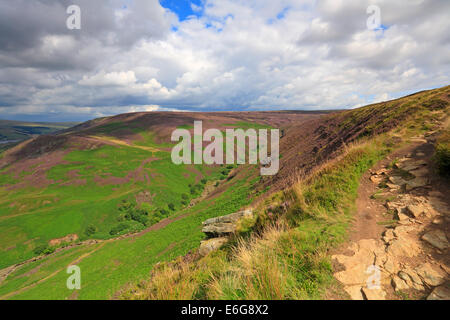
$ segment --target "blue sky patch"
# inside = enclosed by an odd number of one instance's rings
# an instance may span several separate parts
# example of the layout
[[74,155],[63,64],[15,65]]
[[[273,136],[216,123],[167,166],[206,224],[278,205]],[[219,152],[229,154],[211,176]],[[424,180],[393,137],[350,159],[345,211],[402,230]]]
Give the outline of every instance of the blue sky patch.
[[178,15],[180,21],[183,21],[187,19],[191,16],[201,17],[203,12],[204,5],[201,0],[160,0],[160,4],[165,8],[170,10]]

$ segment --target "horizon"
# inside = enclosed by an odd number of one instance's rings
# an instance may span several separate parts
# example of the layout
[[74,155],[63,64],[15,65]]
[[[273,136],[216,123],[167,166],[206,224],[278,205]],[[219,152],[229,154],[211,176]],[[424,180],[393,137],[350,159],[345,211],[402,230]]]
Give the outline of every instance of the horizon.
[[[362,105],[363,106],[335,109],[320,109],[316,110],[298,109],[290,109],[256,110],[210,110],[206,111],[200,110],[193,110],[189,111],[185,110],[165,110],[143,111],[137,111],[113,114],[105,116],[94,117],[86,118],[80,118],[80,120],[56,120],[52,121],[48,116],[41,116],[44,118],[35,119],[35,115],[20,115],[16,118],[9,118],[1,117],[0,121],[11,121],[35,123],[70,123],[72,122],[77,123],[81,123],[89,121],[100,118],[107,118],[117,116],[123,114],[146,113],[170,113],[174,112],[187,113],[221,113],[228,112],[232,113],[247,112],[289,112],[294,111],[298,112],[315,113],[327,113],[336,112],[354,109],[364,107],[371,105],[372,104]],[[441,87],[431,88],[424,89],[387,100],[375,102],[377,103],[381,103],[390,101],[394,100],[411,95],[423,92],[446,87],[447,85]]]
[[349,109],[397,98],[416,92],[448,85],[450,79],[449,40],[446,32],[450,27],[449,11],[450,3],[442,0],[416,1],[400,0],[396,2],[381,0],[374,5],[371,1],[294,0],[246,2],[236,0],[148,1],[112,0],[95,3],[86,0],[60,1],[0,1],[0,67],[0,117],[17,121],[77,122],[124,113],[152,111],[184,111],[197,112],[303,110],[308,111]]

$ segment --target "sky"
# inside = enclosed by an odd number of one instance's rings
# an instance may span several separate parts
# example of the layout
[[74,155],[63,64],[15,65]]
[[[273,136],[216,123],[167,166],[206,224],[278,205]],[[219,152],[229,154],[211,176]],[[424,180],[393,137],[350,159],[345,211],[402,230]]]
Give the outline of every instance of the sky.
[[[315,110],[353,108],[398,97],[422,90],[450,85],[450,0],[194,0],[190,1],[172,0],[0,0],[0,119],[32,121],[80,121],[122,113],[142,111],[192,111]],[[80,9],[80,29],[69,29],[67,7],[77,5]]]

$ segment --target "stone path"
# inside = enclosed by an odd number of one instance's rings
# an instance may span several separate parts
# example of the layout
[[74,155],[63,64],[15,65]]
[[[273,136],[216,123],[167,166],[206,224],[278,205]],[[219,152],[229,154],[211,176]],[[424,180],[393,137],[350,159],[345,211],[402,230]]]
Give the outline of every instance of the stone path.
[[396,299],[407,297],[417,299],[450,299],[450,281],[449,244],[448,240],[450,220],[449,190],[436,185],[432,180],[433,174],[429,164],[432,145],[423,137],[416,137],[410,149],[412,152],[398,156],[393,167],[388,166],[389,160],[383,161],[380,166],[363,179],[362,184],[373,188],[375,201],[385,205],[378,210],[380,217],[362,222],[384,226],[381,232],[373,238],[351,241],[344,250],[332,256],[335,266],[335,276],[343,285],[345,290],[352,299],[360,300],[364,299],[373,300]]

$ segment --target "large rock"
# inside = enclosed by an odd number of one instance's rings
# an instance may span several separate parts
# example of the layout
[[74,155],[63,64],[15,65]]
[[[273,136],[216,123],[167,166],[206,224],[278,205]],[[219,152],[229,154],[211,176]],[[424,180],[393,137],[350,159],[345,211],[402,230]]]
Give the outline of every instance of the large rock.
[[391,176],[390,178],[389,176],[389,181],[393,184],[398,186],[402,186],[406,184],[406,182],[402,177],[398,176]]
[[449,288],[445,286],[439,286],[441,287],[436,287],[427,298],[427,300],[450,300],[450,288]]
[[409,272],[403,271],[398,272],[398,277],[404,281],[408,287],[413,288],[420,291],[424,290],[421,279],[420,278],[414,271],[410,270],[407,271]]
[[202,228],[202,232],[208,235],[209,236],[215,236],[226,235],[234,233],[236,230],[236,224],[232,223],[217,223],[213,224],[207,225]]
[[438,268],[434,268],[430,263],[425,263],[416,268],[417,273],[423,281],[423,282],[432,287],[442,285],[445,281],[445,274],[439,268],[438,272]]
[[441,250],[446,250],[449,246],[446,236],[444,232],[440,230],[434,230],[436,231],[432,231],[425,233],[422,237],[422,239],[427,242],[431,245]]
[[[420,246],[413,239],[409,237],[399,237],[398,239],[394,239],[390,244],[387,250],[390,255],[394,257],[414,257],[420,254],[421,252]],[[397,231],[396,235],[400,234]]]
[[416,188],[424,187],[428,185],[429,185],[429,179],[426,177],[417,177],[412,180],[407,181],[406,184],[406,191],[410,191]]
[[416,218],[418,217],[426,211],[426,208],[421,204],[411,204],[406,207],[406,212],[410,214]]
[[213,218],[209,219],[204,222],[203,221],[203,226],[217,223],[235,223],[242,218],[247,216],[248,217],[252,215],[252,210],[246,210],[242,211],[223,216]]
[[420,168],[409,172],[412,174],[416,177],[425,177],[429,175],[429,171],[426,167],[422,167],[424,168]]
[[215,238],[203,241],[202,241],[199,249],[199,253],[201,256],[205,256],[212,252],[217,250],[221,248],[224,244],[228,242],[228,238],[226,237],[221,237],[219,238]]
[[416,170],[426,165],[427,164],[426,161],[422,160],[407,160],[409,161],[399,162],[397,165],[397,167],[403,170],[408,171]]
[[238,221],[243,218],[252,216],[252,210],[245,210],[228,215],[224,216],[217,217],[206,220],[203,224],[202,232],[203,232],[209,236],[222,236],[231,234],[236,231],[236,226]]

